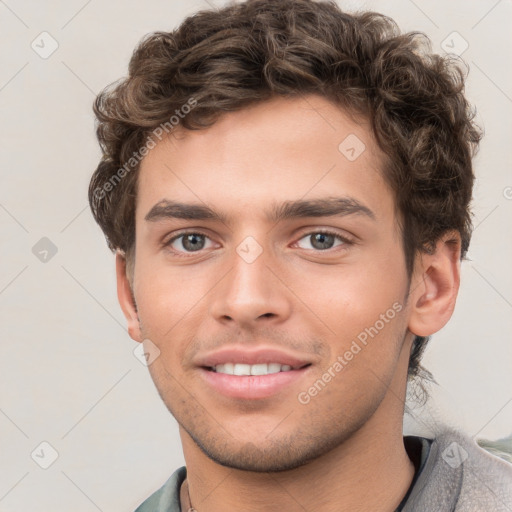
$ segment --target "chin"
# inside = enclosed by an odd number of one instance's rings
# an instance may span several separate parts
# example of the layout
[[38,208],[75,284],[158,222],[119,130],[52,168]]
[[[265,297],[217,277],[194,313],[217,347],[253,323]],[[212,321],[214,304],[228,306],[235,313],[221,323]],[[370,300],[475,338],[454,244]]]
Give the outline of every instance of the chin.
[[269,439],[265,438],[261,440],[261,445],[257,447],[256,443],[242,441],[232,438],[217,439],[205,437],[199,439],[193,432],[187,432],[200,450],[210,459],[217,464],[230,468],[245,471],[267,473],[290,471],[305,465],[329,452],[337,446],[343,443],[350,434],[338,431],[330,436],[321,436],[307,435],[303,432],[297,432],[287,437]]
[[234,453],[222,452],[218,452],[215,450],[210,450],[203,446],[198,446],[212,461],[220,465],[233,469],[244,471],[260,473],[271,473],[289,471],[305,465],[316,456],[305,457],[299,454],[277,454],[268,450],[261,450],[248,443],[242,450]]

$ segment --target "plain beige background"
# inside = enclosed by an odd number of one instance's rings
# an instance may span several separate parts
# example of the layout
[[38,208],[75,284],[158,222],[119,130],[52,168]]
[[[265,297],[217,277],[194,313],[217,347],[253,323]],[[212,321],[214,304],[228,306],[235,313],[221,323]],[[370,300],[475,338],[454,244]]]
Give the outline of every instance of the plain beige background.
[[[176,424],[159,399],[146,369],[132,353],[136,345],[128,336],[115,293],[114,260],[90,214],[86,197],[88,182],[101,154],[95,139],[91,105],[95,95],[106,85],[125,75],[132,50],[143,34],[156,30],[171,30],[187,15],[222,2],[159,0],[141,1],[85,0],[60,1],[0,0],[0,36],[2,52],[0,71],[0,234],[0,323],[1,335],[0,382],[0,511],[131,511],[183,462]],[[339,2],[348,10],[369,8],[392,16],[404,30],[421,30],[430,36],[437,53],[449,44],[457,51],[468,45],[462,56],[470,67],[467,96],[478,108],[478,119],[487,132],[475,164],[478,178],[475,191],[475,231],[467,262],[463,263],[462,287],[452,323],[432,339],[424,361],[439,383],[429,410],[419,411],[421,422],[406,419],[405,432],[425,432],[432,421],[442,419],[477,437],[498,438],[511,434],[512,416],[512,300],[511,243],[512,219],[511,131],[512,99],[510,56],[512,45],[512,6],[510,0],[451,1],[399,0],[395,1]],[[40,41],[44,30],[59,44],[56,52],[44,59],[30,45]],[[45,470],[41,466],[51,462],[54,449],[59,457]],[[43,250],[49,251],[44,262],[39,259]],[[50,50],[51,38],[43,46]]]

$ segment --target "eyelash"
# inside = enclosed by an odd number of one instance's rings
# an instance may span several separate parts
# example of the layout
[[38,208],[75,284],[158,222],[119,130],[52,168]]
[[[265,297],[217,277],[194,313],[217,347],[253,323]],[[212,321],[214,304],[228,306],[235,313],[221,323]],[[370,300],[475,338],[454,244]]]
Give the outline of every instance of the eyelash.
[[[195,252],[200,253],[201,250],[197,251],[187,252],[177,251],[171,248],[170,247],[173,242],[187,235],[194,234],[203,236],[209,239],[208,235],[196,230],[190,230],[179,233],[163,243],[163,247],[171,251],[175,255],[179,257],[189,257],[186,255],[191,255]],[[318,229],[304,233],[297,241],[299,241],[314,234],[323,234],[332,236],[342,242],[342,246],[347,246],[354,245],[355,241],[336,232],[325,229]],[[328,253],[340,248],[340,246],[323,250],[307,249],[303,249],[309,251],[313,251],[317,253]]]

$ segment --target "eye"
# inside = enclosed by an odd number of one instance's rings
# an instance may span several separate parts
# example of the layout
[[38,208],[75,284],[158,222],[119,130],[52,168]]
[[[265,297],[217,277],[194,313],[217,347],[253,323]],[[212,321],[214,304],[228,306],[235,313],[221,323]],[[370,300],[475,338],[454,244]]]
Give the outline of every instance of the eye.
[[176,252],[183,252],[187,253],[196,252],[209,247],[206,242],[210,240],[206,235],[196,232],[184,232],[171,238],[171,239],[164,243],[164,246],[169,248]]
[[[347,245],[351,245],[353,242],[347,238],[337,233],[325,230],[317,230],[309,233],[302,237],[296,244],[303,249],[319,251],[327,251],[336,247]],[[192,253],[201,251],[201,250],[210,248],[214,245],[207,235],[199,232],[191,231],[187,232],[183,232],[173,237],[162,245],[167,248],[178,254],[181,253]],[[300,244],[304,239],[307,243],[305,247]]]
[[[311,232],[305,236],[300,239],[297,243],[298,245],[300,241],[305,240],[309,243],[310,247],[301,247],[301,248],[310,250],[311,249],[322,251],[325,251],[341,245],[350,245],[352,242],[346,238],[336,233],[324,230],[317,231]],[[338,245],[334,245],[337,239],[339,241]]]

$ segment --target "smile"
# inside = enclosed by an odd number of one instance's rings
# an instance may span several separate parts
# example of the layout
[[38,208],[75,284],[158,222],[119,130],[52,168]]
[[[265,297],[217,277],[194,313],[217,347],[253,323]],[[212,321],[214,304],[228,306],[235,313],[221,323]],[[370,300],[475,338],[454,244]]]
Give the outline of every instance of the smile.
[[240,376],[260,376],[290,371],[293,369],[292,366],[287,364],[273,363],[246,364],[242,363],[227,363],[223,364],[218,364],[210,370],[219,373]]

